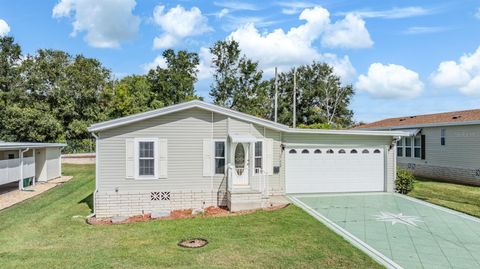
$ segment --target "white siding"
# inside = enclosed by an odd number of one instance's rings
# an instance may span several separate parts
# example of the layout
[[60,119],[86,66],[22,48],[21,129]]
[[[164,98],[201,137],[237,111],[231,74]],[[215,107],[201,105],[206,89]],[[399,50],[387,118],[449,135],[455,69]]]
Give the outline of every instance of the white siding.
[[53,179],[61,176],[61,149],[59,148],[46,148],[46,162],[47,180]]
[[[426,159],[424,160],[417,158],[398,157],[398,162],[403,163],[426,164],[434,166],[452,167],[470,169],[480,169],[480,125],[467,125],[465,126],[458,126],[436,127],[422,128],[422,134],[424,134],[426,139]],[[440,143],[440,139],[441,129],[446,129],[446,145],[442,146]]]
[[[392,137],[340,135],[303,134],[286,134],[247,122],[197,108],[193,108],[103,131],[99,133],[101,139],[98,146],[100,167],[99,176],[99,192],[111,192],[118,188],[119,192],[164,191],[218,191],[222,192],[226,190],[226,182],[225,175],[204,176],[203,148],[205,139],[226,139],[226,163],[229,164],[230,148],[228,137],[228,133],[248,133],[260,139],[269,138],[273,140],[273,151],[272,166],[280,167],[280,171],[269,176],[269,188],[271,194],[281,194],[285,192],[284,167],[284,158],[281,146],[282,142],[293,143],[308,143],[342,145],[390,145]],[[168,140],[168,177],[164,179],[152,180],[137,180],[126,178],[125,140],[139,137],[146,138],[151,137]],[[259,176],[251,176],[250,184],[253,188],[259,184]],[[389,175],[393,170],[393,161],[389,161],[387,167]]]

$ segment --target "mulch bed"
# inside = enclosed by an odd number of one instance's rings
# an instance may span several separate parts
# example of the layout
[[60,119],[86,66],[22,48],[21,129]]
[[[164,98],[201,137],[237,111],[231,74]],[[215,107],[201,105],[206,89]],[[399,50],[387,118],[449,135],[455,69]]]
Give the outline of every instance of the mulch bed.
[[[138,215],[130,217],[124,221],[117,224],[135,223],[138,222],[143,222],[155,220],[167,220],[182,219],[193,218],[214,217],[237,216],[239,215],[250,214],[260,210],[267,211],[271,211],[276,210],[287,207],[289,205],[281,205],[260,209],[248,210],[237,212],[231,212],[225,207],[217,207],[213,206],[205,208],[204,213],[192,215],[193,209],[175,210],[171,211],[169,216],[153,219],[150,214]],[[86,219],[86,223],[93,225],[109,225],[113,224],[111,218],[102,218],[90,217]]]

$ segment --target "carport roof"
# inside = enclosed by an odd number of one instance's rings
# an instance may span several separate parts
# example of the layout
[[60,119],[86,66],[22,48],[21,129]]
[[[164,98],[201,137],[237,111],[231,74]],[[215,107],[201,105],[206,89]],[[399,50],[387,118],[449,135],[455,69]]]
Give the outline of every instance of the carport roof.
[[30,148],[43,148],[60,147],[64,147],[68,144],[60,143],[45,143],[25,142],[6,142],[0,141],[0,150],[12,150]]

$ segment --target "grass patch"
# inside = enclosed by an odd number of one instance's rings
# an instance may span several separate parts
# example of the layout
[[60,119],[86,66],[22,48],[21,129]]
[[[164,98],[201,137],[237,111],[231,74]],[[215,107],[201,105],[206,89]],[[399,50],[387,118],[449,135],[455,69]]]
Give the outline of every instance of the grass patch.
[[455,210],[460,211],[473,216],[480,217],[480,187],[469,186],[458,184],[439,182],[420,178],[415,181],[413,192],[412,190],[408,195],[426,201]]
[[[92,226],[85,224],[83,217],[91,213],[92,195],[94,188],[94,165],[64,165],[64,174],[75,176],[72,180],[31,199],[0,212],[0,259],[2,268],[173,268],[352,268],[381,268],[378,264],[313,218],[297,207],[291,206],[280,210],[267,212],[263,211],[251,214],[231,217],[201,218],[148,222],[106,226]],[[210,241],[206,247],[198,249],[182,249],[177,246],[178,240],[197,237],[205,238]]]

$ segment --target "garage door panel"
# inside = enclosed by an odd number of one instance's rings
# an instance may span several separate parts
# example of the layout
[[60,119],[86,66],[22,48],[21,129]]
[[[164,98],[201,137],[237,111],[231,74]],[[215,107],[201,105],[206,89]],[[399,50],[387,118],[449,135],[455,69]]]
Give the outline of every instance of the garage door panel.
[[[286,187],[287,193],[310,193],[333,192],[351,192],[380,191],[384,191],[384,159],[383,148],[353,148],[332,149],[334,154],[328,154],[329,148],[322,148],[308,148],[309,154],[302,154],[303,148],[295,148],[297,154],[292,154],[288,149],[286,152]],[[318,149],[323,153],[317,154],[313,153]]]

